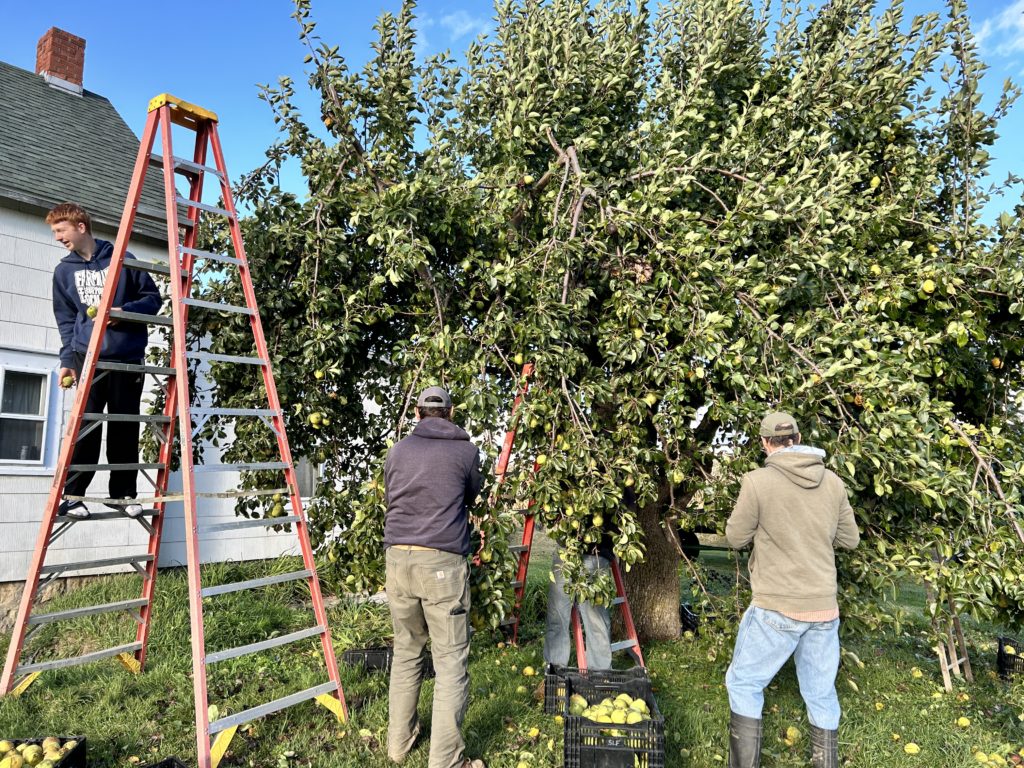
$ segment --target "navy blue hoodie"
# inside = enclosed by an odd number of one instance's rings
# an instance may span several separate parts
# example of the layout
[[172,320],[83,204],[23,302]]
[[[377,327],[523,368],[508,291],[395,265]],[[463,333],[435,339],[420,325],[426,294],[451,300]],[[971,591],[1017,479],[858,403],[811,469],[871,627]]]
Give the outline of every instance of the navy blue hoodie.
[[478,450],[469,440],[468,433],[444,418],[428,417],[421,420],[410,435],[393,446],[388,453],[385,465],[385,494],[387,507],[384,541],[385,547],[395,544],[419,545],[466,556],[470,550],[467,505],[474,501],[481,487]]
[[[57,266],[53,275],[53,308],[61,339],[60,362],[62,367],[74,368],[74,353],[86,354],[93,327],[93,320],[86,315],[86,308],[99,304],[113,252],[113,244],[107,241],[96,239],[96,253],[88,261],[75,252],[69,253]],[[139,270],[122,268],[120,279],[112,305],[125,311],[146,314],[157,314],[162,302],[158,289],[149,275]],[[143,360],[148,341],[148,328],[145,324],[121,322],[106,328],[99,359],[127,362],[137,362]],[[135,258],[129,252],[125,258]]]

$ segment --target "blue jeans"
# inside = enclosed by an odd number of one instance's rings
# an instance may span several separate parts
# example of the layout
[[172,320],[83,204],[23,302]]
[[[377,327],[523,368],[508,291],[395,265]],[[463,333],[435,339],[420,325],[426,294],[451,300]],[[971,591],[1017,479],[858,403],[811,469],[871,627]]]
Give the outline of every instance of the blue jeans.
[[[564,588],[565,582],[562,572],[560,555],[556,550],[551,568],[555,578],[549,585],[546,619],[546,630],[543,654],[545,662],[563,666],[568,665],[570,653],[571,618],[572,603]],[[611,624],[608,609],[586,601],[578,606],[585,632],[587,669],[606,670],[611,668]],[[598,555],[588,555],[582,560],[589,574],[595,574],[610,569],[609,561]]]
[[840,718],[840,709],[835,683],[840,658],[838,629],[840,619],[824,622],[800,622],[776,612],[750,605],[744,614],[739,628],[732,660],[725,677],[731,709],[735,714],[760,720],[764,701],[763,691],[790,656],[794,656],[800,691],[805,703],[810,724],[825,730],[837,730]]

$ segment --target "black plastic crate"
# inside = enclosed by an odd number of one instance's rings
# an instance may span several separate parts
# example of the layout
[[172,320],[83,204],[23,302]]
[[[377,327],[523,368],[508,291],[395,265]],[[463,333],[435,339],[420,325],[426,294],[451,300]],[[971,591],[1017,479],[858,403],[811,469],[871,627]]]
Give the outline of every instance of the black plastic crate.
[[[1024,673],[1024,647],[1015,639],[1007,637],[998,637],[997,666],[999,676],[1006,680],[1016,674]],[[1008,648],[1013,650],[1013,653],[1006,652]]]
[[[86,755],[86,738],[82,736],[63,736],[55,738],[60,739],[62,745],[72,740],[77,742],[76,746],[63,756],[57,764],[58,768],[86,768],[87,764]],[[0,738],[0,742],[6,740],[11,742],[16,746],[23,743],[31,745],[41,745],[45,738],[25,739],[6,739]],[[0,755],[0,760],[5,756]]]
[[[363,668],[370,673],[381,672],[386,674],[390,673],[393,659],[393,648],[389,646],[361,649],[353,649],[342,652],[342,663]],[[424,678],[431,678],[435,676],[431,653],[427,651],[424,661]]]
[[545,668],[544,687],[544,714],[562,714],[565,709],[565,689],[564,678],[570,673],[587,675],[593,680],[611,684],[628,681],[641,680],[649,683],[649,679],[646,669],[642,667],[634,667],[628,670],[582,671],[577,668],[551,664],[547,664]]
[[[601,679],[605,673],[568,673],[565,678],[564,768],[665,768],[664,719],[659,710],[649,681],[641,679],[613,682]],[[621,693],[627,693],[635,699],[643,699],[649,708],[650,719],[633,724],[620,723],[599,723],[581,716],[571,715],[569,711],[569,699],[574,694],[582,695],[591,705],[607,697],[614,697]]]
[[690,604],[682,603],[679,610],[680,616],[681,628],[683,632],[690,631],[695,634],[699,634],[700,618],[692,609]]
[[144,767],[147,768],[188,768],[185,764],[175,757],[173,756],[154,764]]

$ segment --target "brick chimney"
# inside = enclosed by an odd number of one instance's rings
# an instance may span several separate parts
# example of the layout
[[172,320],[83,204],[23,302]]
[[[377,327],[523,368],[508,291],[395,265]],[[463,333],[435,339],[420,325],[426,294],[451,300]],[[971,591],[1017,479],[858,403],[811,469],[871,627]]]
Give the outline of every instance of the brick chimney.
[[79,95],[83,93],[83,75],[84,71],[85,39],[78,37],[56,27],[51,27],[40,39],[37,45],[36,73],[43,76],[47,83],[54,87]]

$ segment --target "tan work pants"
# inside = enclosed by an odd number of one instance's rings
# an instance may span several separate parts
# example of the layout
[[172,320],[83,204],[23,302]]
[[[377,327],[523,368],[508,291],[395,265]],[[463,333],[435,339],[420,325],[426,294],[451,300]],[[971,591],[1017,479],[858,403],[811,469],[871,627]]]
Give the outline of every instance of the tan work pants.
[[394,651],[389,690],[388,756],[398,762],[411,750],[418,731],[417,710],[426,644],[429,637],[436,676],[431,721],[429,768],[462,768],[464,745],[460,727],[468,704],[469,682],[468,670],[470,593],[468,563],[464,556],[433,550],[409,550],[392,545],[386,553],[386,588],[394,631]]

